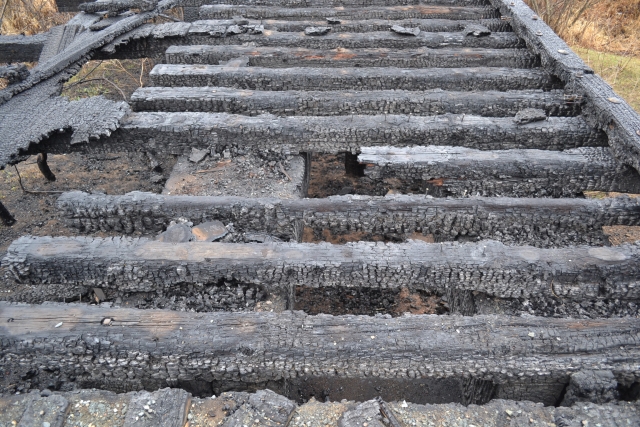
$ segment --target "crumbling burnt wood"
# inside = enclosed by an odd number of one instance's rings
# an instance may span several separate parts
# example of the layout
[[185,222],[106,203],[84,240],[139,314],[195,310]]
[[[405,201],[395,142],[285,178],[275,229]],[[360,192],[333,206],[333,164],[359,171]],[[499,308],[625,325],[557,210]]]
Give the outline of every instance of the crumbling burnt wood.
[[[384,145],[403,146],[453,144],[485,150],[510,149],[514,148],[560,150],[577,147],[606,146],[605,133],[591,129],[581,118],[562,118],[552,117],[545,121],[520,126],[515,124],[511,118],[488,118],[460,115],[422,116],[398,115],[360,115],[328,117],[277,117],[270,115],[251,117],[223,113],[161,112],[149,113],[141,112],[131,114],[122,119],[118,130],[94,143],[89,148],[97,150],[144,150],[153,148],[174,154],[186,153],[193,148],[206,148],[215,144],[252,150],[271,149],[290,153],[311,152],[336,153],[348,151],[357,153],[361,147]],[[61,147],[49,146],[45,149],[50,152],[74,150],[81,151],[87,148],[80,144],[70,147],[62,143]]]
[[483,151],[458,147],[431,147],[402,148],[390,147],[364,147],[358,161],[367,164],[364,174],[379,183],[379,191],[385,191],[384,180],[396,179],[401,182],[398,186],[403,190],[417,189],[433,196],[451,196],[462,197],[468,195],[520,197],[580,197],[584,191],[594,191],[640,193],[640,176],[636,170],[617,161],[608,147],[581,148],[557,152],[542,150],[519,150]]
[[[421,32],[417,37],[407,38],[388,31],[365,33],[330,33],[321,37],[312,37],[296,32],[291,33],[262,30],[258,33],[254,30],[244,33],[229,35],[228,31],[239,26],[197,26],[193,24],[177,23],[160,26],[148,24],[122,36],[103,49],[101,59],[118,58],[122,59],[144,57],[157,57],[162,55],[166,49],[174,45],[206,45],[235,46],[249,43],[265,47],[320,49],[417,49],[424,48],[437,49],[441,48],[512,49],[524,47],[522,41],[511,33],[503,32],[480,38],[465,36],[463,32],[449,33]],[[537,57],[523,52],[519,54],[521,63],[530,58],[528,64],[537,63]],[[174,31],[186,32],[188,29],[188,35],[173,34]]]
[[[471,291],[502,299],[563,299],[567,303],[604,299],[617,300],[623,305],[640,300],[640,294],[635,285],[640,275],[639,263],[640,251],[636,245],[625,245],[611,248],[585,246],[553,249],[507,246],[495,241],[483,241],[476,243],[447,243],[429,244],[417,241],[402,244],[350,243],[343,245],[286,243],[244,244],[216,243],[165,243],[145,239],[115,238],[105,239],[86,237],[27,237],[13,241],[2,263],[8,273],[7,278],[18,282],[64,289],[79,289],[89,286],[99,286],[106,292],[152,292],[192,283],[215,283],[230,276],[239,283],[264,285],[268,294],[277,294],[301,286],[312,287],[405,288],[436,293]],[[41,302],[38,292],[22,294],[26,302]]]
[[318,49],[271,47],[191,45],[189,46],[171,46],[166,53],[166,62],[176,64],[221,64],[238,58],[247,59],[247,65],[252,66],[280,68],[301,67],[305,66],[334,68],[339,67],[397,67],[401,68],[458,67],[500,67],[531,68],[539,65],[538,58],[525,49],[490,49],[480,48],[446,49],[417,48],[411,49],[349,49],[341,48],[332,50]]
[[536,90],[500,92],[495,91],[477,92],[458,92],[437,90],[418,92],[398,90],[344,91],[279,91],[243,90],[221,87],[214,87],[207,90],[197,87],[144,87],[138,89],[132,94],[130,103],[134,111],[165,111],[172,112],[187,111],[220,112],[253,116],[268,113],[280,116],[327,116],[357,114],[411,114],[416,115],[465,114],[489,117],[513,117],[519,111],[526,108],[535,108],[544,110],[548,116],[574,116],[580,114],[580,103],[566,103],[563,91],[557,90],[548,91]]
[[335,18],[342,18],[354,20],[381,19],[395,20],[404,19],[421,19],[430,18],[435,19],[468,20],[499,18],[497,11],[492,7],[484,6],[480,7],[474,6],[450,6],[446,7],[425,5],[393,6],[372,6],[364,8],[344,8],[340,7],[332,8],[317,7],[277,8],[266,6],[225,5],[205,5],[200,8],[199,13],[200,19],[231,19],[237,16],[241,16],[251,19],[268,19],[297,20]]
[[[468,24],[479,23],[494,32],[505,32],[512,31],[507,21],[495,18],[489,19],[471,20],[425,19],[417,19],[397,20],[393,23],[403,26],[418,28],[422,31],[431,32],[453,32],[462,31]],[[307,27],[324,26],[329,22],[324,18],[319,18],[315,20],[304,20],[292,21],[288,20],[266,19],[259,20],[247,19],[249,25],[263,25],[266,30],[285,32],[303,32]],[[390,26],[388,19],[356,20],[345,19],[339,18],[340,24],[330,24],[332,32],[349,32],[364,33],[374,31],[388,31]],[[199,21],[197,25],[205,24],[215,26],[225,26],[238,24],[237,20],[229,19],[227,20],[209,20]]]
[[[588,369],[609,369],[624,383],[637,380],[638,338],[640,327],[638,319],[586,320],[491,316],[468,317],[419,315],[397,318],[355,316],[335,317],[325,315],[308,316],[299,312],[230,314],[187,313],[156,310],[148,311],[61,305],[31,306],[0,303],[0,317],[15,319],[9,323],[3,322],[2,363],[6,369],[20,373],[43,365],[58,370],[63,381],[73,376],[80,388],[85,384],[124,391],[134,388],[158,388],[170,383],[198,380],[212,384],[271,384],[283,388],[284,379],[291,385],[326,380],[336,384],[372,377],[370,381],[382,383],[415,381],[428,383],[441,388],[470,375],[499,384],[498,398],[527,399],[553,405],[572,372]],[[107,317],[112,319],[111,326],[100,324]]]
[[[410,6],[414,5],[437,6],[444,8],[454,6],[485,6],[489,3],[485,0],[385,0],[320,0],[312,2],[314,7],[359,7],[364,6],[368,7],[373,6]],[[223,5],[257,5],[273,7],[285,7],[296,8],[309,6],[310,1],[304,0],[203,0],[182,0],[184,6],[196,6],[222,4]]]
[[598,246],[607,245],[607,239],[602,230],[603,226],[617,225],[640,226],[640,199],[624,197],[606,199],[494,198],[466,198],[458,199],[430,198],[419,195],[398,195],[383,197],[349,196],[336,196],[325,199],[290,200],[229,197],[207,197],[169,196],[137,192],[116,196],[72,192],[63,194],[57,201],[61,221],[83,233],[107,232],[155,234],[161,232],[173,221],[184,218],[197,225],[202,222],[218,220],[225,224],[233,223],[237,233],[266,233],[288,241],[300,240],[300,227],[307,227],[319,236],[326,229],[337,236],[353,232],[406,239],[415,237],[414,233],[433,235],[436,241],[488,239],[499,240],[506,244],[524,244],[539,247],[552,247],[583,244]]
[[239,67],[228,66],[157,64],[149,75],[153,86],[173,87],[178,86],[224,86],[242,89],[279,91],[288,90],[406,90],[419,91],[437,89],[459,91],[472,91],[495,90],[502,91],[536,89],[560,89],[564,86],[545,71],[537,69],[517,69],[497,68],[405,69],[392,67],[382,68],[344,68],[338,73],[327,74],[327,70],[322,68],[303,67],[285,68]]

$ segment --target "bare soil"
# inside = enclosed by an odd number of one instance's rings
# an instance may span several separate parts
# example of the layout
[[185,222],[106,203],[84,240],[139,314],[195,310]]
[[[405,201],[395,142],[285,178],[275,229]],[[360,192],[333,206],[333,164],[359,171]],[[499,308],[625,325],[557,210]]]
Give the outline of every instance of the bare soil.
[[308,193],[308,198],[323,198],[335,195],[343,195],[352,194],[369,195],[374,194],[375,189],[372,181],[365,177],[350,176],[345,173],[345,153],[334,155],[326,154],[314,154],[312,158],[309,188]]
[[419,291],[412,293],[407,288],[397,289],[367,289],[334,287],[314,288],[298,286],[295,291],[295,300],[294,309],[303,311],[312,315],[320,314],[343,315],[363,315],[390,314],[395,317],[400,316],[405,313],[418,314],[445,314],[448,310],[447,306],[438,296]]
[[[78,234],[76,230],[67,227],[57,219],[56,201],[61,192],[77,190],[88,192],[102,192],[108,194],[122,194],[132,191],[162,192],[162,183],[168,176],[175,162],[173,155],[158,159],[162,172],[153,171],[144,153],[118,153],[85,155],[76,153],[64,155],[48,155],[48,165],[57,178],[54,182],[47,181],[37,168],[35,155],[17,165],[24,189],[30,191],[51,192],[49,193],[29,193],[22,190],[17,172],[13,165],[0,172],[0,200],[18,221],[10,228],[0,222],[0,253],[5,252],[12,241],[24,235],[45,236],[70,236]],[[151,180],[153,176],[164,179],[156,183]]]

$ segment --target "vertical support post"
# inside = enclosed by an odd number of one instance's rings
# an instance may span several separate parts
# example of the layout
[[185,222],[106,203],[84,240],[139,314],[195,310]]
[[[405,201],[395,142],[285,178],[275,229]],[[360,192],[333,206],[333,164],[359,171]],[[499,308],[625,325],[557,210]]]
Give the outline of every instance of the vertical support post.
[[44,176],[48,181],[56,181],[56,177],[50,169],[47,163],[47,153],[44,152],[37,155],[37,164],[39,169]]
[[357,158],[357,154],[353,154],[349,152],[345,152],[345,171],[347,175],[351,176],[360,177],[364,176],[365,165],[360,164]]
[[16,220],[15,219],[2,203],[0,201],[0,217],[5,225],[10,226],[14,224],[15,224]]

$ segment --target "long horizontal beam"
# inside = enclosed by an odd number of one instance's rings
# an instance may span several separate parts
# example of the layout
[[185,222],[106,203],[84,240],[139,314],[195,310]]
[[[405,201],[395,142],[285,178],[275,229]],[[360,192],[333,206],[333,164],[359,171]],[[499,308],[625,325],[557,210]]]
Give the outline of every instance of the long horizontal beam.
[[510,198],[464,198],[458,199],[432,198],[421,195],[396,195],[384,197],[354,196],[337,196],[326,199],[290,200],[265,198],[170,196],[137,192],[116,196],[70,192],[62,195],[57,203],[61,221],[83,233],[106,232],[155,234],[165,229],[171,222],[184,218],[196,224],[216,220],[234,224],[235,233],[264,233],[289,241],[300,241],[303,228],[319,236],[327,230],[334,236],[356,233],[388,238],[411,239],[417,234],[432,234],[437,241],[493,239],[508,244],[523,244],[545,247],[585,244],[599,246],[608,244],[601,227],[615,225],[640,226],[640,199],[623,197],[600,200],[594,199]]
[[317,49],[273,47],[192,45],[190,46],[172,46],[165,53],[166,62],[172,64],[209,64],[216,65],[240,58],[249,66],[290,68],[291,67],[380,67],[423,68],[438,67],[442,68],[471,67],[499,67],[532,68],[540,65],[537,56],[524,49],[488,49],[482,48],[442,49],[421,48],[409,49],[390,49],[386,48],[366,49]]
[[499,14],[491,7],[415,5],[403,6],[372,6],[364,8],[345,8],[305,7],[299,8],[240,5],[205,5],[200,8],[200,19],[231,19],[237,16],[252,19],[289,19],[287,20],[338,18],[347,18],[353,20],[380,19],[396,20],[403,19],[422,19],[427,18],[461,20],[471,20],[499,18]]
[[634,245],[625,245],[611,248],[583,246],[553,249],[544,249],[527,246],[506,246],[501,243],[487,240],[474,243],[426,243],[419,241],[397,244],[362,242],[342,245],[298,243],[167,243],[140,238],[48,237],[26,236],[12,242],[2,263],[18,282],[36,285],[79,287],[100,285],[105,291],[128,292],[153,292],[188,283],[214,284],[224,279],[243,284],[257,284],[265,287],[268,293],[291,290],[294,286],[317,287],[380,288],[420,290],[437,293],[473,291],[499,298],[560,298],[577,301],[599,298],[635,300],[640,299],[640,290],[635,285],[640,278],[640,249]]
[[382,90],[390,89],[418,91],[436,89],[462,91],[471,91],[494,90],[501,91],[535,89],[561,89],[563,84],[541,69],[483,68],[451,68],[405,69],[392,67],[378,68],[345,68],[335,73],[329,73],[323,68],[302,67],[286,68],[272,68],[233,66],[157,64],[150,74],[151,84],[155,86],[222,86],[255,90]]
[[622,164],[615,159],[608,147],[580,148],[561,152],[541,150],[519,150],[483,151],[459,147],[431,147],[406,148],[386,147],[363,147],[357,160],[367,165],[365,174],[379,183],[382,192],[386,190],[387,182],[394,181],[396,186],[403,190],[415,189],[436,196],[453,196],[462,197],[466,195],[517,197],[578,197],[585,191],[608,191],[632,193],[640,193],[640,175],[631,167]]
[[[375,31],[388,31],[391,25],[398,25],[408,28],[418,28],[422,31],[431,32],[454,32],[461,31],[470,24],[479,24],[494,32],[507,32],[512,31],[508,22],[497,18],[473,20],[429,19],[416,19],[396,20],[391,24],[389,20],[385,19],[356,20],[340,19],[340,23],[328,24],[327,20],[323,18],[312,20],[302,20],[298,21],[271,19],[249,20],[249,25],[263,25],[265,29],[283,32],[303,32],[307,27],[330,26],[332,31],[338,33],[350,32],[363,33]],[[234,25],[237,21],[232,20],[209,20],[193,22],[197,24],[205,21],[215,25]]]
[[567,101],[561,90],[544,91],[538,90],[499,92],[495,91],[479,92],[459,92],[435,90],[418,92],[399,90],[345,91],[280,91],[242,90],[220,87],[210,87],[206,89],[199,87],[144,87],[136,90],[131,96],[130,105],[136,111],[165,111],[169,112],[192,111],[229,113],[253,116],[268,113],[280,116],[326,116],[360,114],[393,114],[438,115],[447,113],[476,115],[490,117],[514,117],[517,112],[526,108],[543,109],[548,116],[574,116],[580,113],[581,104]]
[[269,7],[290,7],[290,8],[311,6],[316,7],[338,7],[403,6],[420,5],[445,7],[452,6],[484,6],[488,5],[488,1],[484,0],[311,0],[218,0],[181,0],[181,6],[192,6],[213,5],[217,4],[226,5],[257,5]]
[[392,144],[399,146],[430,145],[437,144],[466,146],[488,150],[520,148],[559,150],[583,146],[603,146],[607,143],[601,131],[591,129],[579,118],[550,118],[546,121],[518,126],[509,118],[488,118],[462,115],[422,116],[399,116],[395,115],[316,117],[278,117],[267,115],[252,117],[222,113],[195,113],[191,112],[173,113],[158,112],[150,113],[141,112],[131,114],[123,118],[118,129],[112,134],[86,146],[51,145],[46,149],[53,153],[67,150],[128,151],[144,150],[155,147],[168,153],[182,154],[193,148],[206,148],[212,145],[223,145],[255,150],[272,149],[290,153],[311,152],[336,153],[348,151],[357,152],[362,147]]
[[[640,356],[640,322],[637,318],[585,320],[494,316],[467,317],[418,315],[396,318],[357,316],[307,316],[300,312],[231,314],[223,313],[199,313],[60,305],[29,306],[0,303],[0,316],[12,322],[3,322],[2,347],[4,370],[24,375],[28,372],[55,371],[63,382],[73,377],[76,387],[95,387],[125,391],[157,388],[179,383],[229,387],[262,385],[277,390],[302,386],[309,387],[322,380],[331,389],[366,382],[369,388],[420,382],[431,393],[446,393],[446,389],[456,389],[459,398],[463,377],[487,381],[498,386],[500,398],[536,401],[552,406],[573,374],[583,370],[611,370],[620,382],[631,383],[638,380],[637,360]],[[9,376],[1,379],[3,385],[9,385]]]

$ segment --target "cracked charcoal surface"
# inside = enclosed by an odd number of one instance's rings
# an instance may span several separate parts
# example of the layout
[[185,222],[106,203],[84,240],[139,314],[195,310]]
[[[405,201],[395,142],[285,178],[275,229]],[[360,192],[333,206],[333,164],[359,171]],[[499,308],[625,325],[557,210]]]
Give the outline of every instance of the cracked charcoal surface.
[[385,147],[364,147],[358,161],[368,164],[364,175],[377,182],[378,192],[384,194],[392,182],[396,189],[422,192],[439,197],[451,196],[462,197],[469,195],[519,197],[578,197],[585,191],[614,191],[634,193],[640,192],[640,175],[632,168],[616,161],[608,148],[580,148],[558,152],[542,150],[517,150],[483,151],[458,147],[430,147],[405,148]]
[[415,115],[464,114],[492,117],[511,117],[524,108],[541,108],[550,116],[574,116],[580,113],[580,104],[565,104],[562,91],[523,91],[467,93],[436,90],[417,92],[398,90],[352,91],[273,91],[239,90],[221,87],[145,87],[137,89],[133,94],[130,103],[134,111],[187,111],[220,112],[253,116],[268,113],[280,116],[333,116],[355,114],[411,114]]
[[77,192],[62,194],[57,204],[61,217],[65,223],[85,233],[115,231],[127,234],[137,231],[146,234],[154,234],[163,230],[172,221],[184,218],[196,224],[211,220],[233,223],[236,233],[266,233],[288,241],[298,241],[301,227],[306,227],[320,235],[326,228],[336,235],[357,232],[412,238],[413,233],[433,234],[437,241],[485,239],[499,240],[506,244],[528,244],[540,247],[566,246],[574,244],[605,245],[606,241],[601,228],[608,225],[640,225],[639,199],[624,197],[600,200],[592,199],[524,199],[496,198],[436,199],[418,195],[396,195],[384,197],[352,196],[334,196],[327,199],[309,199],[301,201],[261,198],[161,196],[156,194],[135,192],[120,196],[110,196]]

